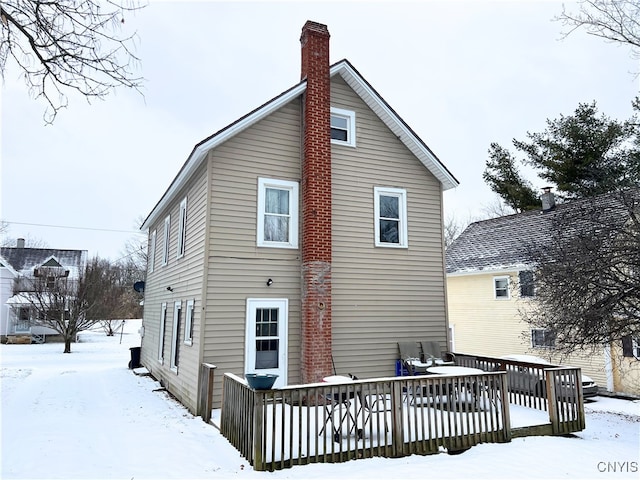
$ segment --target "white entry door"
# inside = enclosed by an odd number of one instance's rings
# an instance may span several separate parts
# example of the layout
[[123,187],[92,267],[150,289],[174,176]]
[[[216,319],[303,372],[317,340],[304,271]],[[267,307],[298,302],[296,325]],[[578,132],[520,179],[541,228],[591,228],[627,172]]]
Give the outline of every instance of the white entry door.
[[260,373],[277,374],[278,378],[274,386],[279,387],[287,385],[287,345],[288,317],[288,299],[247,299],[246,339],[245,354],[245,373]]

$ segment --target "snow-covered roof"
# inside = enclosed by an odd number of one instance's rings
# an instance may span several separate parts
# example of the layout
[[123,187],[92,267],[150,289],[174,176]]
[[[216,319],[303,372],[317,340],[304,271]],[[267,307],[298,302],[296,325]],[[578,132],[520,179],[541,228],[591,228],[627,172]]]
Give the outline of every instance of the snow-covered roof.
[[7,268],[11,268],[15,273],[25,275],[33,274],[33,270],[45,264],[53,265],[55,263],[68,270],[71,278],[77,277],[80,270],[86,265],[87,257],[87,250],[70,250],[38,248],[30,248],[0,247],[0,256],[6,263]]
[[[330,67],[330,76],[340,75],[343,79],[378,116],[386,125],[442,184],[443,191],[456,187],[459,183],[456,179],[429,148],[346,59],[338,62]],[[141,230],[148,229],[156,220],[161,213],[174,199],[177,194],[205,159],[208,151],[226,141],[275,111],[306,91],[306,81],[302,81],[226,127],[203,140],[194,147],[187,160],[167,190],[143,223]]]
[[[593,198],[574,201],[557,205],[554,210],[546,212],[535,210],[472,223],[464,231],[446,250],[446,271],[448,276],[467,275],[492,272],[519,271],[532,268],[528,254],[529,248],[547,241],[554,218],[560,214],[569,214],[573,211],[577,212],[586,206],[594,206],[607,211],[609,215],[617,215],[618,221],[625,222],[628,217],[624,208],[620,209],[619,197],[614,193]],[[633,189],[628,192],[636,196],[640,195],[640,190]]]

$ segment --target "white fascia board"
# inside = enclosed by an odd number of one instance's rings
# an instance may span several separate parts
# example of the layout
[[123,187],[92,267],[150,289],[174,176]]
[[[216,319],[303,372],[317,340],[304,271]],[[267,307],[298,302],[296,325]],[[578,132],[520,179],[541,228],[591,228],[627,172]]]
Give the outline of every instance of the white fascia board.
[[459,270],[455,272],[447,273],[446,276],[449,277],[470,276],[475,275],[501,275],[528,270],[531,270],[531,266],[522,264],[520,265],[514,265],[510,266],[496,267],[486,268],[481,270],[479,269]]
[[297,85],[238,121],[234,123],[195,147],[182,168],[166,192],[139,229],[143,231],[148,230],[165,208],[173,201],[175,197],[188,181],[193,173],[198,169],[207,156],[208,151],[216,147],[272,113],[303,93],[306,89],[306,80]]
[[332,66],[331,75],[339,74],[385,124],[442,184],[442,189],[447,190],[457,187],[459,183],[434,155],[424,145],[396,114],[387,105],[379,96],[350,65],[347,61],[342,61]]

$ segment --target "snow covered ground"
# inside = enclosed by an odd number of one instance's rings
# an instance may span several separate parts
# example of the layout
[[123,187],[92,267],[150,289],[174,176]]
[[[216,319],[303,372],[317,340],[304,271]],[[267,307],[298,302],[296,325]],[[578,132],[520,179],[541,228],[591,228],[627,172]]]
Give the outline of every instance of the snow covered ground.
[[378,458],[337,464],[315,464],[269,473],[255,472],[217,430],[191,414],[168,396],[153,379],[134,375],[127,367],[131,346],[140,346],[139,321],[127,321],[124,336],[106,337],[102,331],[84,332],[70,354],[62,354],[62,344],[0,345],[1,381],[1,479],[104,479],[298,478],[312,479],[329,478],[437,478],[441,479],[586,478],[638,478],[640,474],[640,402],[600,397],[586,404],[587,429],[571,437],[529,437],[517,439],[507,444],[481,444],[461,455],[414,456],[397,459]]

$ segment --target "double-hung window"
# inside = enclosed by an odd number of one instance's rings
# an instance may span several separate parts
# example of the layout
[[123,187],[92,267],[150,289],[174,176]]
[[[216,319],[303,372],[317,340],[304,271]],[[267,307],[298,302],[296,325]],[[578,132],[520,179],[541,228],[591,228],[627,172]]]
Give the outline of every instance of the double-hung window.
[[375,245],[383,247],[399,247],[404,248],[408,247],[407,210],[407,194],[405,189],[377,187],[374,187],[374,194],[375,234]]
[[298,204],[299,186],[297,182],[271,179],[258,178],[257,246],[265,247],[298,248]]
[[186,233],[187,211],[187,199],[185,198],[180,202],[179,217],[178,233],[177,244],[177,258],[184,256],[185,250]]
[[331,142],[335,144],[339,144],[354,147],[356,146],[355,135],[355,112],[336,108],[331,108],[330,120],[331,132]]
[[177,373],[179,361],[179,339],[180,325],[182,317],[182,302],[177,300],[174,304],[174,314],[173,321],[172,338],[171,349],[170,366],[171,370]]
[[493,278],[495,299],[510,299],[509,284],[509,276],[502,276]]
[[195,310],[194,305],[194,300],[188,300],[186,305],[186,309],[185,330],[184,343],[188,345],[192,345],[193,341],[193,330],[194,314]]
[[154,265],[156,245],[157,231],[158,230],[155,230],[151,233],[150,238],[149,252],[148,259],[148,263],[149,273],[152,273],[154,270]]
[[163,250],[162,265],[167,265],[169,257],[169,251],[170,229],[170,216],[167,216],[164,221],[164,235],[163,237],[164,241],[163,246]]
[[534,284],[534,276],[533,271],[520,271],[519,275],[520,297],[532,297],[535,295]]
[[532,347],[537,348],[550,348],[555,347],[555,334],[549,330],[539,329],[531,329],[531,343]]

